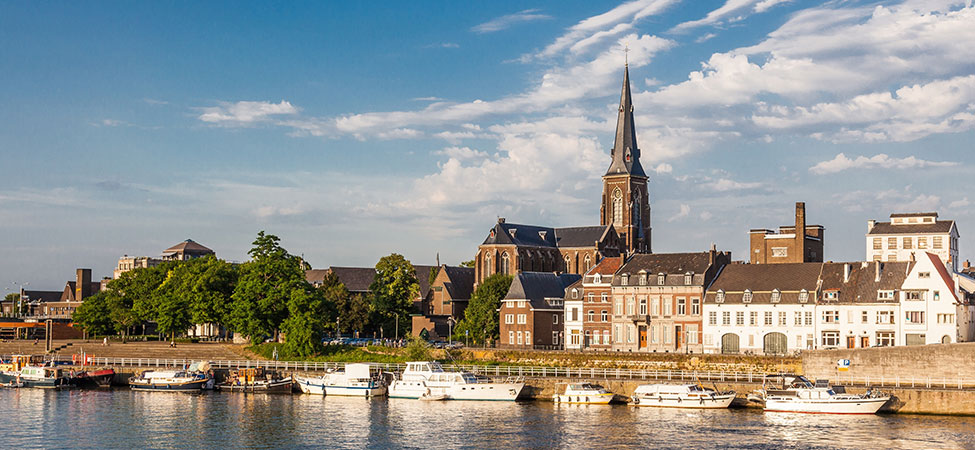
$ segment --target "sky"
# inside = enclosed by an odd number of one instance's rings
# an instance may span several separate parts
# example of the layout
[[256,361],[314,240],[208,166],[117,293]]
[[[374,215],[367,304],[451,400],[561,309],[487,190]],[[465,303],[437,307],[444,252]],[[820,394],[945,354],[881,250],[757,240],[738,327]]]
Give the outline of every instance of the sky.
[[654,252],[704,251],[713,243],[739,260],[748,258],[748,229],[792,225],[795,201],[806,201],[808,222],[825,226],[825,259],[844,262],[864,259],[866,222],[898,212],[938,211],[941,218],[958,221],[961,257],[975,259],[975,221],[969,182],[975,160],[975,10],[972,0],[845,1],[755,0],[642,0],[620,3],[582,1],[402,2],[0,2],[0,283],[7,292],[26,282],[29,289],[60,290],[78,267],[92,268],[94,278],[109,276],[121,255],[154,256],[188,238],[207,246],[228,261],[244,261],[259,230],[279,236],[284,247],[315,266],[373,266],[381,256],[400,252],[417,265],[469,261],[499,216],[510,222],[558,227],[598,225],[602,176],[609,164],[624,64],[628,60],[642,163],[649,175]]

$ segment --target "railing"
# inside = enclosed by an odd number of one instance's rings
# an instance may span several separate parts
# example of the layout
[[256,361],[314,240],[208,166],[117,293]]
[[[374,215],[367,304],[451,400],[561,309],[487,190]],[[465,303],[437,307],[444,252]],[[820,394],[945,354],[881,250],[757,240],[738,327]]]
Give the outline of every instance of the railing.
[[[445,370],[460,370],[491,377],[554,378],[585,379],[613,379],[681,382],[761,384],[766,373],[754,372],[731,372],[633,369],[613,368],[586,368],[488,365],[445,364]],[[968,390],[975,390],[975,379],[962,379],[907,377],[857,377],[849,374],[829,378],[831,384],[858,387],[883,388],[914,388]],[[345,362],[318,362],[251,360],[208,360],[211,367],[224,369],[259,368],[284,371],[315,372],[344,367]],[[187,367],[201,359],[124,358],[108,357],[88,357],[87,366],[117,366],[139,368],[162,368]],[[372,363],[385,371],[402,372],[407,366],[402,363]],[[71,357],[61,356],[58,361],[71,363]]]

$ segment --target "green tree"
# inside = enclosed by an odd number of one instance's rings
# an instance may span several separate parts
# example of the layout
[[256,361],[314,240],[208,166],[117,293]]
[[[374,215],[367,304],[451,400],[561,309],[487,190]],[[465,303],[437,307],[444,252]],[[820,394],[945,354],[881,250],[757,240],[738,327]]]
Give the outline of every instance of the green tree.
[[322,340],[325,335],[326,326],[334,316],[332,307],[325,299],[324,291],[313,288],[310,284],[305,282],[305,286],[293,289],[288,302],[288,317],[283,321],[282,328],[286,336],[285,349],[286,354],[301,357],[310,357],[322,350]]
[[100,292],[86,299],[74,312],[72,316],[72,320],[86,331],[89,336],[98,335],[105,335],[114,333],[114,325],[110,317],[110,309],[106,294]]
[[370,318],[372,314],[372,303],[369,297],[358,293],[340,297],[336,304],[339,332],[347,331],[351,332],[358,331],[365,331],[370,324]]
[[388,256],[381,258],[375,267],[377,272],[374,281],[371,285],[374,325],[382,327],[386,334],[392,336],[395,326],[395,321],[399,320],[398,329],[403,332],[407,330],[410,314],[413,310],[413,301],[419,291],[419,287],[414,266],[401,255],[394,253]]
[[501,300],[506,296],[514,277],[503,274],[494,274],[485,279],[472,294],[468,306],[465,310],[465,316],[454,328],[454,339],[462,339],[467,331],[471,339],[478,343],[483,343],[497,339],[499,335],[499,311]]
[[230,313],[230,323],[234,330],[248,336],[254,344],[260,343],[266,337],[275,337],[289,312],[289,302],[295,289],[303,289],[306,282],[299,258],[294,257],[279,245],[280,238],[261,231],[253,243],[253,248],[248,252],[253,259],[241,266],[237,283],[232,295],[233,303]]
[[473,268],[475,267],[475,262],[472,258],[472,260],[464,261],[460,263],[461,268],[462,267]]

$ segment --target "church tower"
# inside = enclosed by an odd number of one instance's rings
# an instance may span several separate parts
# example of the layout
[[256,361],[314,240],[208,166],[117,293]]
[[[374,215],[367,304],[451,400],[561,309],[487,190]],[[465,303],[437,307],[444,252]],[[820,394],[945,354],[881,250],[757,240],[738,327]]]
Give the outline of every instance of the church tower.
[[640,162],[640,151],[637,144],[627,64],[624,70],[624,76],[614,146],[611,151],[611,164],[603,178],[602,204],[600,209],[601,225],[612,224],[620,236],[622,245],[621,251],[628,255],[635,253],[651,253],[651,232],[648,187],[648,178]]

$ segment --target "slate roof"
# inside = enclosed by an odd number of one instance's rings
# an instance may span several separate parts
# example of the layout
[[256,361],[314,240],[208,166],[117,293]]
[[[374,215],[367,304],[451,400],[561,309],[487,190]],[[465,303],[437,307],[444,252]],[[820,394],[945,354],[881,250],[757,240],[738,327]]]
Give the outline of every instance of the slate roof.
[[586,247],[593,247],[610,232],[611,225],[556,228],[503,222],[498,221],[482,245],[508,245],[542,247],[559,248]]
[[665,285],[677,284],[683,285],[683,277],[688,272],[692,272],[694,276],[694,284],[703,284],[705,273],[711,265],[708,251],[698,253],[671,253],[649,254],[635,254],[617,271],[613,281],[613,286],[622,286],[621,274],[628,274],[630,277],[626,285],[631,286],[638,284],[635,278],[642,271],[647,274],[647,285],[657,285],[657,279],[656,274],[665,273]]
[[375,278],[376,272],[374,267],[339,267],[331,266],[328,270],[335,274],[350,292],[355,293],[368,293],[371,285]]
[[780,292],[782,303],[797,303],[800,291],[804,289],[809,293],[808,303],[813,303],[815,294],[819,286],[819,279],[825,263],[789,263],[787,264],[730,264],[725,266],[707,290],[705,303],[714,303],[715,295],[719,290],[724,291],[725,298],[724,303],[742,303],[743,292],[747,289],[753,291],[752,303],[771,303],[771,292],[777,288]]
[[557,246],[561,248],[584,247],[592,247],[604,237],[612,225],[605,226],[595,226],[573,227],[558,228],[555,230],[557,241]]
[[[52,301],[75,301],[77,289],[77,281],[67,281],[64,291],[60,292],[57,300]],[[90,295],[93,295],[101,290],[101,281],[94,281],[90,283]]]
[[[624,75],[614,144],[611,164],[605,175],[630,174],[646,178],[646,174],[640,162],[640,150],[637,143],[628,69],[627,65],[624,70]],[[631,158],[626,160],[626,151],[630,152]]]
[[[910,262],[874,262],[857,262],[851,263],[851,270],[849,281],[842,283],[844,264],[838,263],[828,264],[829,268],[828,272],[837,273],[841,287],[838,303],[861,303],[880,302],[877,297],[877,291],[899,291],[914,263]],[[824,279],[823,289],[833,289],[837,280],[833,279],[828,280]],[[887,302],[897,303],[896,298]],[[877,276],[879,272],[880,277],[878,282]],[[832,279],[837,275],[831,275]]]
[[307,282],[316,285],[320,285],[323,281],[325,276],[329,271],[328,269],[312,269],[308,270],[305,270],[305,277]]
[[445,290],[446,288],[452,300],[469,300],[473,292],[475,273],[474,268],[443,265],[441,270],[445,271],[447,277],[449,281],[445,283]]
[[[52,302],[56,302],[60,301],[63,293],[63,291],[53,291],[31,290],[24,290],[24,294],[28,297],[30,301]],[[71,282],[73,292],[75,283],[75,282]],[[97,292],[98,288],[93,288],[93,292]]]
[[414,265],[415,273],[419,286],[419,292],[418,294],[419,298],[425,298],[430,289],[430,275],[431,269],[437,268],[437,266]]
[[565,287],[581,279],[578,274],[557,274],[549,272],[521,272],[514,279],[504,300],[530,300],[533,309],[551,309],[545,300],[551,298],[564,299]]
[[874,226],[868,231],[868,235],[906,234],[941,233],[949,233],[954,225],[954,220],[946,220],[944,221],[935,221],[935,223],[907,224],[892,224],[889,222],[876,222]]
[[163,251],[163,253],[183,252],[184,253],[214,253],[214,251],[190,239],[188,239],[171,247]]
[[918,212],[916,213],[894,213],[890,215],[891,218],[914,217],[933,217],[938,218],[938,212]]

